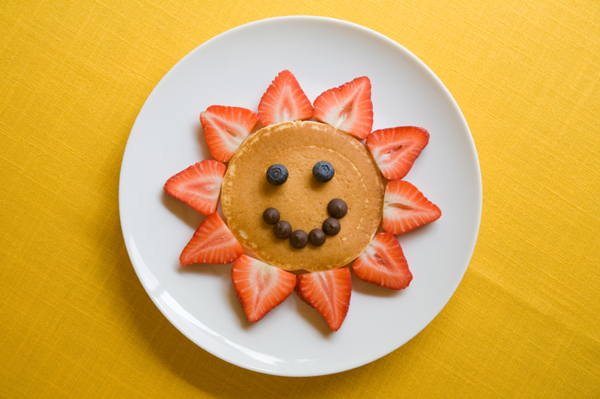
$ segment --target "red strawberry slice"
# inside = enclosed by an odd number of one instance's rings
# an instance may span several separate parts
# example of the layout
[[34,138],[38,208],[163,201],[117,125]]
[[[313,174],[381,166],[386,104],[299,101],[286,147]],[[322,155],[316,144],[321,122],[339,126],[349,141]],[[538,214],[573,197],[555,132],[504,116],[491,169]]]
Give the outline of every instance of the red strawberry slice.
[[244,250],[226,225],[216,212],[209,215],[200,225],[195,232],[192,238],[185,248],[180,256],[180,261],[181,265],[189,265],[198,263],[221,264],[230,263],[244,253]]
[[391,233],[379,233],[362,254],[353,262],[352,267],[354,274],[360,279],[389,289],[400,290],[406,288],[412,280],[412,275],[409,269],[401,247],[397,239]]
[[383,220],[382,226],[385,231],[397,235],[407,232],[423,225],[434,221],[440,218],[441,214],[441,210],[434,204],[429,201],[415,186],[406,181],[397,180],[389,182],[386,188],[384,199]]
[[309,100],[292,73],[288,70],[284,70],[278,74],[262,97],[258,107],[258,117],[264,126],[289,121],[310,119],[313,115],[313,108]]
[[340,328],[347,314],[349,306],[351,293],[351,274],[349,268],[341,268],[341,269],[319,272],[315,272],[299,275],[296,291],[301,298],[310,305],[314,307],[326,320],[331,330],[336,331]]
[[202,124],[207,145],[212,156],[217,160],[223,162],[227,162],[239,147],[258,122],[258,116],[253,112],[245,108],[215,105],[210,107],[199,115]]
[[294,290],[296,283],[296,276],[290,273],[269,265],[246,255],[242,255],[233,263],[232,272],[232,279],[239,299],[249,322],[255,322],[260,320],[269,312],[283,302]]
[[362,140],[371,132],[373,121],[373,106],[371,100],[371,84],[368,77],[359,77],[350,82],[346,83],[339,87],[328,90],[323,93],[314,100],[314,117],[320,121],[328,124],[346,132]]
[[165,184],[164,189],[167,194],[187,204],[197,211],[207,216],[216,210],[222,182],[226,167],[223,163],[212,160],[205,160],[191,166],[170,178]]
[[429,141],[429,133],[425,129],[418,127],[405,126],[378,130],[371,133],[367,138],[366,143],[382,174],[386,178],[392,180],[402,179],[408,173],[416,159]]

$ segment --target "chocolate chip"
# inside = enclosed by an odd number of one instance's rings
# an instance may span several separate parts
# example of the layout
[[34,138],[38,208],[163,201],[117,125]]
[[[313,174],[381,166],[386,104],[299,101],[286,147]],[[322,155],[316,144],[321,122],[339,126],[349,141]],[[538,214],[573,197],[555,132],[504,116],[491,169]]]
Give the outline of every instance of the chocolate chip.
[[348,208],[346,202],[338,198],[337,198],[330,201],[327,208],[328,209],[328,213],[333,217],[338,218],[336,219],[342,218],[347,214]]
[[290,241],[291,245],[295,248],[300,249],[306,246],[308,242],[308,235],[302,230],[297,230],[292,233],[290,237]]
[[322,229],[324,233],[330,236],[333,236],[338,234],[341,229],[341,225],[339,221],[335,218],[331,217],[325,220],[322,225]]
[[292,227],[290,223],[286,221],[280,221],[275,224],[273,231],[276,237],[281,239],[285,239],[289,238],[292,233]]
[[320,229],[312,229],[308,235],[308,239],[311,244],[315,246],[320,246],[324,244],[326,240],[326,236],[324,232]]
[[280,215],[277,209],[271,207],[266,209],[263,214],[263,218],[266,223],[270,225],[274,225],[275,224],[279,221],[280,217]]

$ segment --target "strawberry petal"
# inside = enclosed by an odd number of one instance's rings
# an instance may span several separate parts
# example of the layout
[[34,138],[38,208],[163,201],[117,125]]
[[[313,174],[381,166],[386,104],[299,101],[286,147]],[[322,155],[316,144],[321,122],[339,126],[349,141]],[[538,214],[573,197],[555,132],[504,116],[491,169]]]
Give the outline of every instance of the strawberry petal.
[[290,121],[310,119],[313,115],[313,108],[309,100],[292,73],[288,70],[284,70],[278,74],[262,97],[258,109],[258,117],[264,126]]
[[423,128],[408,126],[377,130],[371,133],[367,138],[366,143],[382,174],[386,178],[392,180],[402,179],[410,170],[414,162],[429,141],[429,133]]
[[320,272],[307,273],[298,276],[298,282],[296,290],[301,299],[313,307],[324,317],[332,331],[337,331],[341,326],[346,317],[349,308],[351,293],[351,274],[349,268],[344,268]]
[[413,185],[407,181],[398,180],[389,182],[386,188],[384,199],[383,219],[382,226],[385,231],[397,235],[407,232],[431,222],[435,221],[441,217],[441,211],[436,205],[431,202]]
[[221,162],[227,162],[247,137],[258,122],[258,116],[253,112],[245,108],[224,106],[215,105],[208,107],[208,109],[200,114],[200,119],[202,124],[207,145],[212,156],[217,160]]
[[323,93],[314,100],[314,117],[320,121],[326,123],[350,134],[360,139],[365,139],[371,131],[373,123],[373,107],[371,99],[371,84],[368,77],[359,77],[350,82],[346,83],[339,87],[328,90]]
[[246,255],[242,255],[233,263],[232,272],[232,278],[237,294],[249,322],[255,322],[261,319],[269,312],[283,302],[294,290],[296,283],[296,276],[290,273],[269,265]]
[[390,289],[399,290],[406,288],[410,283],[412,279],[412,275],[409,269],[401,247],[397,239],[391,233],[379,233],[366,249],[352,264],[352,269],[355,275],[362,280]]
[[209,215],[198,227],[189,243],[185,247],[180,257],[180,261],[181,265],[189,265],[198,263],[219,264],[223,264],[230,263],[245,252],[237,240],[217,213],[216,212]]
[[166,183],[163,190],[169,195],[187,204],[197,211],[205,215],[208,215],[216,211],[222,182],[226,167],[223,163],[212,160],[205,160],[191,166],[170,178]]

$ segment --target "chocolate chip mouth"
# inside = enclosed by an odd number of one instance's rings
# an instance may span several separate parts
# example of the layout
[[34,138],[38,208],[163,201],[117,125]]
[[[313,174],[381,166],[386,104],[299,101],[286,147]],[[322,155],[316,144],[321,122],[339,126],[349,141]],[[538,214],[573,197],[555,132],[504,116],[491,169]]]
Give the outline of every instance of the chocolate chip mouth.
[[335,198],[328,203],[327,209],[330,217],[323,221],[320,229],[316,228],[311,230],[309,234],[302,230],[294,230],[289,222],[280,219],[280,214],[278,210],[272,207],[266,209],[263,213],[263,220],[270,225],[274,225],[273,231],[275,236],[280,239],[290,239],[290,243],[294,248],[301,249],[305,247],[309,242],[315,246],[322,246],[326,241],[326,236],[335,236],[341,231],[341,223],[338,221],[347,214],[348,210],[346,202],[339,198]]

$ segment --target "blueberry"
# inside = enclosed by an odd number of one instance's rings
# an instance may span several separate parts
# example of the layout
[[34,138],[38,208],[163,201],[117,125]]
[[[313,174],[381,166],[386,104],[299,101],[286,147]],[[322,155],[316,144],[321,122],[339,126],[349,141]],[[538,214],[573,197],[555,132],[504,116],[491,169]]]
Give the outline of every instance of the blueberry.
[[279,164],[274,164],[268,168],[266,175],[267,179],[270,184],[278,186],[286,182],[289,176],[287,168],[283,165]]
[[313,174],[317,181],[322,182],[328,182],[334,177],[335,171],[331,163],[324,161],[319,161],[314,165],[313,170]]

